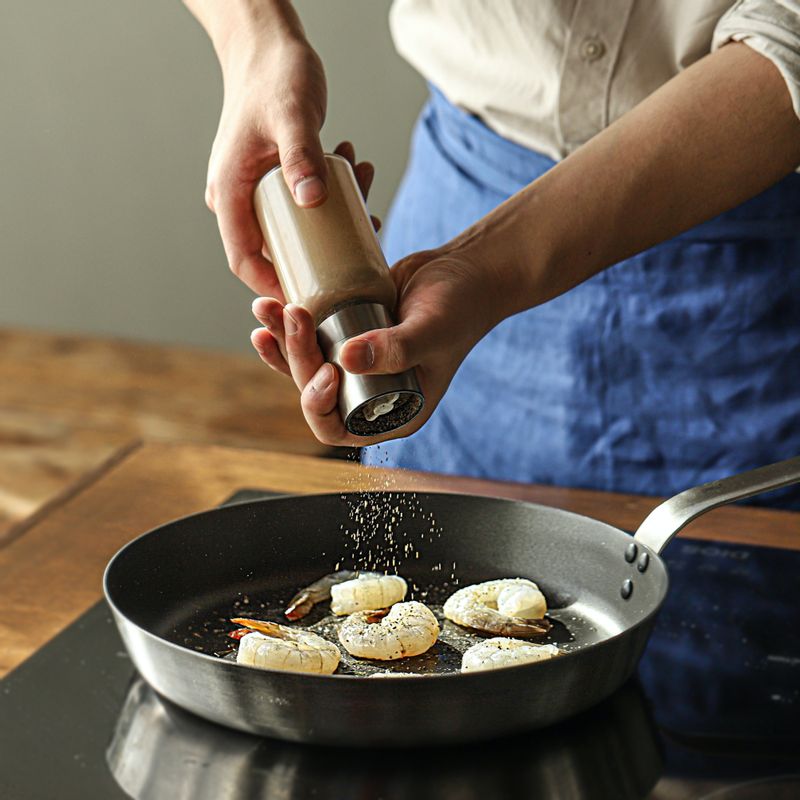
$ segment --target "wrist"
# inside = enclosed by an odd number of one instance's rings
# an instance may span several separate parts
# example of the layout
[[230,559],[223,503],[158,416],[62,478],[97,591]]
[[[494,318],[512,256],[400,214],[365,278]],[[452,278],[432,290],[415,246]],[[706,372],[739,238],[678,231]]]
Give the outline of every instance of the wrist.
[[488,301],[495,318],[490,321],[494,325],[508,317],[531,308],[550,298],[543,297],[542,285],[548,259],[544,242],[530,242],[530,234],[520,230],[521,209],[509,207],[516,204],[516,197],[477,222],[445,246],[447,250],[471,265],[480,276],[480,280],[486,288]]
[[247,64],[277,48],[292,43],[308,45],[300,19],[289,0],[183,0],[207,31],[225,77],[242,64]]

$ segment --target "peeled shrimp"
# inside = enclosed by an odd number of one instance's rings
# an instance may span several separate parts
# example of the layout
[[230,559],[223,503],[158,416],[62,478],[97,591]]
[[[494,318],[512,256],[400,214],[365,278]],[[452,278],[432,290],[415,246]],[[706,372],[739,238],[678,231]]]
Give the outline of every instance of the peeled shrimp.
[[[291,620],[296,620],[305,616],[310,612],[314,605],[330,598],[332,587],[359,577],[359,573],[348,570],[341,570],[324,576],[298,592],[291,600],[285,612],[286,617]],[[361,577],[378,577],[381,573],[366,573],[361,573]]]
[[340,641],[348,652],[356,657],[381,660],[392,660],[422,654],[432,647],[439,635],[439,626],[435,616],[424,604],[415,601],[397,603],[387,610],[379,611],[362,611],[352,614],[342,623],[338,633]]
[[535,583],[522,578],[489,581],[465,587],[455,592],[445,603],[443,609],[445,617],[462,626],[491,633],[526,638],[544,635],[551,627],[551,623],[543,617],[547,610],[545,598]]
[[331,612],[336,615],[347,615],[358,611],[383,609],[403,600],[407,591],[406,581],[402,577],[395,575],[376,575],[372,573],[365,573],[354,579],[339,583],[331,587]]
[[483,641],[468,648],[463,654],[461,672],[490,670],[499,668],[549,659],[560,654],[559,648],[550,644],[538,645],[512,638],[497,637]]
[[253,631],[241,637],[237,654],[237,663],[265,669],[326,674],[331,674],[337,669],[341,656],[339,649],[336,645],[309,631],[285,626],[272,622],[240,618],[230,620]]

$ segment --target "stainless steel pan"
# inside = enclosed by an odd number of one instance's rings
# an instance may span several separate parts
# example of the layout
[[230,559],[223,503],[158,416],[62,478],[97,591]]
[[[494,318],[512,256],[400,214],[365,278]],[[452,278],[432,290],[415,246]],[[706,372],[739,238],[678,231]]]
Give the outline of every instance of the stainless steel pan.
[[[443,598],[442,583],[454,561],[459,584],[512,576],[530,577],[544,589],[555,625],[551,636],[568,652],[552,660],[500,670],[458,674],[460,632],[448,622],[434,651],[397,668],[430,673],[414,678],[368,678],[345,674],[325,676],[246,669],[212,654],[225,644],[226,620],[232,616],[275,616],[284,602],[300,587],[352,559],[352,542],[342,531],[352,525],[352,509],[364,502],[365,495],[321,495],[271,499],[220,508],[180,519],[150,531],[122,548],[109,563],[104,580],[105,593],[126,646],[140,674],[156,691],[182,708],[229,727],[288,740],[343,745],[401,746],[477,740],[548,725],[594,705],[620,687],[634,671],[668,588],[667,571],[659,554],[681,528],[712,508],[800,481],[800,457],[684,491],[652,511],[634,536],[602,522],[553,508],[494,498],[443,494],[373,493],[369,499],[378,507],[421,508],[434,517],[439,532],[432,535],[430,522],[409,514],[391,534],[378,528],[370,542],[373,553],[382,547],[397,552],[398,540],[413,545],[408,556],[401,547],[397,571],[417,584],[430,603]],[[304,622],[313,625],[326,612],[320,608]]]

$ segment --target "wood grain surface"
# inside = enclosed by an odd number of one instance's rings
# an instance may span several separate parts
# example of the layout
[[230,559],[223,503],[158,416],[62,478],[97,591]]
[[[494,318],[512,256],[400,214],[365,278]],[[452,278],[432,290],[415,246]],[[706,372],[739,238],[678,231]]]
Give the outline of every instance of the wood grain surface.
[[66,335],[20,330],[0,330],[0,539],[18,521],[28,517],[81,476],[96,468],[121,448],[141,439],[193,441],[310,454],[328,452],[310,433],[299,410],[296,390],[290,379],[272,373],[254,356],[85,336]]
[[[294,493],[371,490],[450,491],[524,499],[590,515],[632,531],[657,503],[658,499],[580,490],[494,482],[392,470],[369,469],[340,461],[213,446],[152,443],[136,448],[98,472],[69,495],[65,495],[0,548],[0,676],[13,668],[100,598],[103,568],[115,551],[133,537],[172,518],[215,506],[240,488],[247,487]],[[800,514],[756,508],[725,507],[704,516],[685,530],[694,538],[800,548]]]

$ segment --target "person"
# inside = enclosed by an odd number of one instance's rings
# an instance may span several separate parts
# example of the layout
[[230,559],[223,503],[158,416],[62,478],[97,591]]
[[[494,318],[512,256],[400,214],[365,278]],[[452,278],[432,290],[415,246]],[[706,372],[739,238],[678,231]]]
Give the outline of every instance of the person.
[[[256,293],[253,345],[267,365],[294,378],[307,422],[321,441],[333,445],[366,445],[363,462],[503,479],[662,495],[800,453],[800,176],[793,171],[800,165],[800,3],[794,0],[558,2],[554,0],[395,0],[389,15],[396,47],[431,83],[431,95],[415,127],[409,163],[388,218],[383,242],[398,289],[397,326],[360,335],[344,348],[341,358],[347,371],[388,374],[415,367],[427,401],[423,413],[393,441],[363,440],[346,433],[336,409],[337,373],[319,352],[309,312],[284,302],[251,206],[253,189],[261,175],[279,162],[298,205],[312,207],[325,201],[325,169],[319,137],[327,106],[324,69],[288,0],[184,0],[210,35],[223,70],[225,97],[208,169],[207,204],[216,214],[230,269]],[[373,178],[373,165],[357,161],[351,143],[336,148],[351,161],[364,192]],[[800,494],[773,501],[800,508]]]

